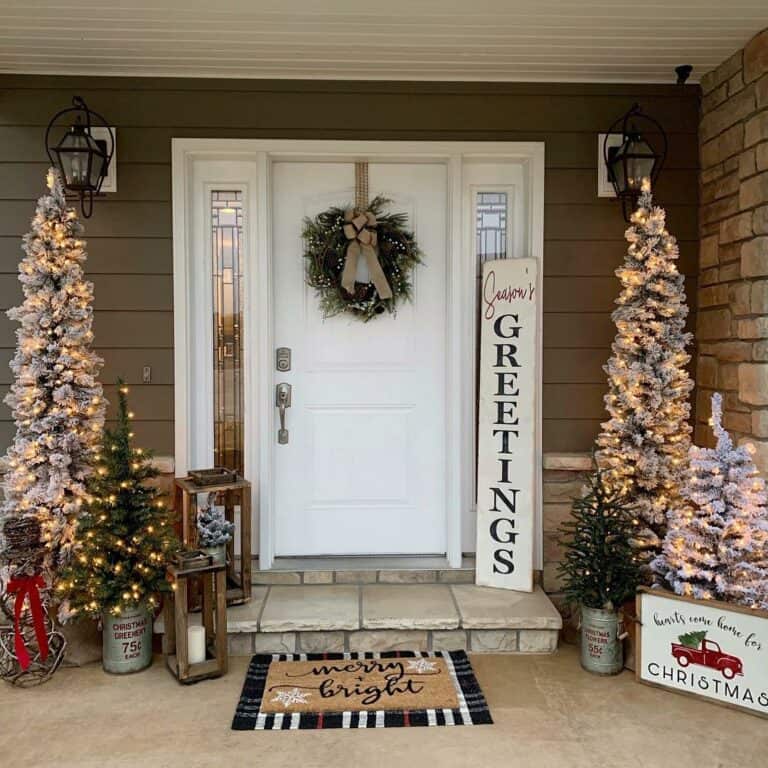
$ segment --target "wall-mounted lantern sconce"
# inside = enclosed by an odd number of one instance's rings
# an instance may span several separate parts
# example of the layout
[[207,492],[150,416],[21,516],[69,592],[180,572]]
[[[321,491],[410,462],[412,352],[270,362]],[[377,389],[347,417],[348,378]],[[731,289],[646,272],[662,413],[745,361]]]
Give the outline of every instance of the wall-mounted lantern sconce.
[[[82,97],[74,96],[73,106],[59,111],[51,120],[46,131],[45,139],[46,151],[51,162],[60,171],[65,189],[79,195],[82,214],[84,218],[90,218],[93,208],[93,196],[99,192],[107,175],[112,158],[115,144],[113,131],[104,118],[100,114],[89,109]],[[56,125],[57,121],[68,124],[63,134],[54,145],[52,134],[65,126]],[[107,141],[94,137],[97,130],[102,136],[106,130]]]
[[[614,122],[606,135],[603,145],[603,160],[606,166],[608,177],[616,196],[621,200],[624,217],[627,221],[641,191],[643,180],[648,178],[653,186],[663,165],[667,152],[667,137],[660,123],[643,112],[638,104],[634,104],[626,114]],[[660,138],[656,140],[657,150],[650,142],[638,127],[644,123],[651,128],[646,133],[658,133]],[[613,135],[621,136],[621,144],[610,146],[609,138]]]

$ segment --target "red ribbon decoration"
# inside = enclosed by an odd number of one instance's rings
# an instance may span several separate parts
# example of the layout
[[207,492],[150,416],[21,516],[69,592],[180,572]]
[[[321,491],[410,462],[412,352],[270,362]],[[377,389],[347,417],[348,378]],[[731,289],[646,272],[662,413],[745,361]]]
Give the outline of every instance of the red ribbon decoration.
[[35,634],[40,651],[41,661],[46,661],[49,651],[48,640],[44,622],[44,617],[39,589],[45,587],[45,581],[40,574],[33,576],[11,579],[7,584],[7,594],[16,594],[14,609],[15,626],[14,641],[16,655],[22,670],[26,671],[30,665],[30,657],[20,625],[20,621],[25,598],[28,596]]

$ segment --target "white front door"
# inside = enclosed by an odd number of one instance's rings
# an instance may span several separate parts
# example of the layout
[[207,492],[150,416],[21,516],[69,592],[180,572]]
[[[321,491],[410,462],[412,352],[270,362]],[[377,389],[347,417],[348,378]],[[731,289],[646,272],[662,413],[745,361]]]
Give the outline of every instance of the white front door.
[[314,291],[305,285],[301,237],[302,220],[334,205],[346,206],[354,199],[354,165],[351,161],[277,161],[272,165],[271,202],[272,215],[273,335],[274,345],[291,349],[292,365],[290,372],[274,374],[274,384],[290,383],[293,402],[285,417],[290,440],[282,446],[273,434],[273,494],[276,556],[446,553],[446,247],[447,241],[448,169],[444,162],[370,163],[370,192],[391,198],[390,211],[404,211],[424,253],[424,264],[414,271],[414,303],[401,305],[396,316],[381,316],[365,324],[346,315],[323,320]]

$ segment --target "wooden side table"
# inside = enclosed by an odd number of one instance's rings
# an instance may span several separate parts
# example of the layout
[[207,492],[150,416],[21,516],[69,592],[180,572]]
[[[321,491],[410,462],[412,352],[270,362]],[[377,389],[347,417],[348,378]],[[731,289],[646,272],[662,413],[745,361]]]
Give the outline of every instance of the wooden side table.
[[251,591],[251,483],[239,476],[235,482],[203,486],[198,486],[188,477],[175,479],[175,508],[181,517],[183,547],[195,549],[199,547],[197,527],[198,505],[198,494],[218,493],[223,495],[226,520],[236,525],[235,507],[240,506],[240,524],[238,528],[240,539],[239,558],[235,552],[235,536],[227,543],[226,592],[228,606],[250,601]]

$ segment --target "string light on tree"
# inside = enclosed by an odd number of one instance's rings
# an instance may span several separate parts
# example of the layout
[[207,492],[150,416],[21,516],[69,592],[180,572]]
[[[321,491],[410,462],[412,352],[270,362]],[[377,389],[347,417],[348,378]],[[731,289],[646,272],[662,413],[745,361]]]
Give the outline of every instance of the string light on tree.
[[90,498],[83,510],[78,536],[78,557],[63,573],[56,588],[63,600],[62,613],[68,617],[81,612],[98,619],[104,612],[118,616],[132,608],[143,607],[152,610],[157,604],[158,593],[169,588],[165,576],[168,559],[178,547],[170,513],[158,490],[149,483],[158,474],[151,464],[151,453],[132,447],[130,421],[134,417],[127,404],[128,387],[119,381],[118,398],[118,423],[116,429],[105,431],[104,450],[100,456],[101,464],[89,483]]
[[5,457],[4,503],[0,509],[0,519],[19,514],[35,514],[39,520],[47,552],[42,565],[45,578],[50,583],[55,568],[70,558],[75,534],[76,521],[86,494],[85,485],[103,428],[105,403],[97,377],[103,361],[91,350],[93,285],[84,279],[85,243],[81,238],[82,228],[73,209],[67,206],[59,173],[51,168],[47,177],[48,193],[39,199],[31,230],[23,240],[24,257],[18,268],[25,301],[7,314],[19,323],[16,353],[10,365],[15,379],[5,400],[12,410],[16,428],[15,438]]
[[604,400],[609,416],[598,439],[597,463],[605,470],[607,483],[632,500],[635,522],[635,534],[632,538],[635,555],[649,577],[648,565],[659,553],[666,528],[667,509],[677,507],[690,442],[689,397],[693,384],[685,368],[691,357],[686,351],[692,336],[684,330],[688,311],[684,289],[684,279],[677,269],[678,249],[675,238],[666,229],[664,209],[653,205],[649,179],[644,179],[638,204],[625,235],[629,245],[624,264],[616,272],[623,286],[612,317],[617,329],[611,356],[605,368],[608,378],[608,392]]
[[701,599],[718,599],[758,608],[768,609],[768,512],[765,483],[759,476],[752,458],[753,445],[734,447],[731,437],[722,425],[722,396],[716,392],[712,399],[712,416],[710,424],[717,439],[716,448],[690,447],[690,466],[682,492],[684,502],[671,511],[662,554],[654,563],[655,570],[663,576],[676,593]]

